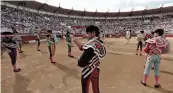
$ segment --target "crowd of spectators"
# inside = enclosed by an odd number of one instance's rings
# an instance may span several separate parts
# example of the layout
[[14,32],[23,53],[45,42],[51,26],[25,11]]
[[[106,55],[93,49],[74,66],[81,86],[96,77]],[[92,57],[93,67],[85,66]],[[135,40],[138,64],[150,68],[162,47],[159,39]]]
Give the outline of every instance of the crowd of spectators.
[[146,17],[140,18],[142,17],[137,18],[111,19],[89,19],[62,17],[54,15],[45,14],[36,12],[32,12],[27,10],[24,9],[26,8],[20,9],[16,8],[7,6],[1,6],[1,28],[5,27],[10,28],[11,26],[15,26],[18,30],[21,33],[25,33],[32,34],[39,30],[50,29],[56,32],[65,32],[66,28],[66,26],[71,26],[72,28],[72,32],[76,34],[80,34],[85,32],[85,27],[89,25],[98,25],[102,31],[103,30],[105,33],[106,34],[114,34],[118,32],[121,33],[125,33],[127,29],[132,29],[130,30],[134,33],[141,31],[139,30],[143,30],[147,33],[151,33],[149,32],[153,31],[158,28],[162,28],[169,33],[173,33],[173,15],[169,15],[160,17],[161,16],[155,17]]

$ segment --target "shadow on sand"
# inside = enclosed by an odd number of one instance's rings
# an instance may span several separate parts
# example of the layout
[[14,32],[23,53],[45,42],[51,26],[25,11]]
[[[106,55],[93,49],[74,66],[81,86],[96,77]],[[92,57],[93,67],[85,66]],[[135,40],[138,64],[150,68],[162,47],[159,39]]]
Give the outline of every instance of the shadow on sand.
[[173,62],[173,59],[169,58],[162,58],[162,59]]
[[170,91],[163,88],[155,88],[151,86],[147,85],[147,87],[151,88],[164,93],[173,93],[173,91]]
[[43,53],[42,54],[42,55],[49,54],[47,52],[40,50],[39,52]]
[[160,70],[160,72],[166,74],[173,75],[173,73],[171,72]]
[[23,76],[19,73],[15,73],[15,82],[13,87],[14,93],[31,93],[31,91],[27,90],[29,84],[31,80],[27,77]]
[[74,57],[71,58],[77,60],[80,58]]
[[19,57],[22,59],[26,58],[28,55],[27,56],[24,52],[22,53],[18,53]]
[[65,86],[69,85],[67,83],[67,78],[72,77],[74,77],[76,79],[80,79],[79,73],[81,72],[79,72],[75,69],[72,69],[58,63],[57,63],[53,65],[65,73],[67,75],[62,76],[62,80]]
[[108,54],[117,55],[121,55],[123,54],[111,52],[107,52]]

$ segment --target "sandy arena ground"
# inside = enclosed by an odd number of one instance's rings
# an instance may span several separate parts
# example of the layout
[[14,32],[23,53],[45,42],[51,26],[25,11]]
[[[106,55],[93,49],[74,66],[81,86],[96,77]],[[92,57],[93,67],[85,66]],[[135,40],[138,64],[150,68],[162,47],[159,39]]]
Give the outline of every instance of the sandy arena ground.
[[[1,67],[1,89],[2,93],[81,93],[81,88],[80,75],[81,69],[77,65],[77,60],[82,52],[77,49],[76,45],[72,50],[75,57],[74,59],[67,57],[67,48],[66,43],[63,39],[59,44],[56,45],[57,49],[56,51],[55,60],[58,63],[54,65],[49,62],[49,55],[46,42],[41,43],[41,52],[36,51],[36,44],[27,44],[23,45],[24,54],[18,54],[17,65],[23,70],[19,73],[13,73],[9,57],[5,52],[2,56]],[[170,54],[166,54],[162,56],[163,58],[161,62],[161,66],[160,68],[161,72],[161,76],[160,83],[163,87],[159,89],[154,89],[154,82],[153,71],[151,70],[149,78],[147,82],[149,86],[145,87],[141,85],[140,81],[143,77],[144,66],[145,60],[145,55],[143,56],[135,55],[136,47],[136,39],[134,38],[131,39],[129,44],[125,45],[125,38],[112,38],[110,39],[106,39],[105,41],[107,49],[107,56],[103,60],[101,65],[100,80],[100,89],[101,93],[173,93],[173,39],[170,39],[171,43],[172,49]],[[92,93],[91,87],[89,93]]]

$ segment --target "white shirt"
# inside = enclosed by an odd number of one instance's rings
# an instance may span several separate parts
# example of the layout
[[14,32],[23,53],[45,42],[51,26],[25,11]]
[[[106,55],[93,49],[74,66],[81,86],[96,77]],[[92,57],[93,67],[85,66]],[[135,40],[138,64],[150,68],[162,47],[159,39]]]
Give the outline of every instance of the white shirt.
[[126,33],[126,37],[129,38],[130,38],[130,31],[127,31]]

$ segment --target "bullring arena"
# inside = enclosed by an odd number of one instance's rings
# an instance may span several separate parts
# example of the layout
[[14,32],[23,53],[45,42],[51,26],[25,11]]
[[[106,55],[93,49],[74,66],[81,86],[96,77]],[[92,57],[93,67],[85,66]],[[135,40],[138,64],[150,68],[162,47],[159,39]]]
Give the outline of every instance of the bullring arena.
[[[86,32],[86,28],[91,25],[96,25],[100,29],[101,37],[105,35],[104,42],[107,52],[100,65],[99,83],[100,93],[173,93],[173,4],[172,0],[18,0],[20,1],[12,0],[2,0],[1,3],[1,70],[1,93],[86,93],[82,91],[81,82],[81,73],[82,69],[77,64],[82,52],[74,43],[71,51],[74,58],[69,57],[71,44],[69,39],[74,36],[79,42],[86,43],[87,39],[83,38]],[[146,53],[143,52],[143,56],[136,55],[137,37],[140,32],[144,39],[151,38],[157,34],[150,34],[157,29],[163,29],[165,38],[170,41],[170,53],[164,54],[161,55],[161,60],[160,69],[155,62],[155,72],[160,72],[160,79],[158,83],[159,76],[154,77],[154,72],[151,68],[149,77],[147,81],[147,86],[143,86],[140,81],[144,78],[144,67],[146,59]],[[86,62],[90,62],[91,67],[84,70],[82,79],[85,89],[90,80],[97,84],[98,74],[99,70],[95,71],[92,69],[99,64],[98,58],[92,57],[92,60]],[[54,49],[50,43],[55,41],[57,41],[55,54],[54,58]],[[17,51],[17,63],[15,53],[17,48],[20,48],[20,42],[22,42],[22,51]],[[15,33],[13,39],[10,38],[5,35],[10,33]],[[127,45],[125,37],[132,37]],[[90,85],[89,93],[93,93],[91,83]],[[97,85],[93,85],[95,90],[98,91]],[[4,52],[4,48],[12,50]],[[41,40],[40,48],[36,40],[39,42]],[[17,69],[15,66],[16,64],[21,69]],[[138,44],[142,46],[141,39]],[[51,40],[46,41],[46,37]],[[159,48],[164,48],[161,44]],[[147,76],[145,74],[144,83]],[[162,87],[157,87],[160,83]],[[151,47],[149,51],[153,52]],[[51,64],[55,61],[58,63]],[[49,50],[53,50],[49,54]],[[102,58],[104,54],[102,50]],[[58,43],[58,38],[61,38]],[[82,65],[85,62],[81,61]],[[150,61],[149,64],[155,61]],[[93,31],[96,32],[97,28]],[[66,46],[68,41],[68,47]],[[157,50],[161,51],[163,50],[159,49]],[[84,66],[88,67],[88,64]],[[94,74],[90,74],[91,71]],[[154,87],[155,82],[156,86]]]
[[[1,86],[2,93],[81,93],[81,81],[80,77],[81,69],[77,65],[77,61],[81,53],[76,46],[72,48],[72,52],[75,58],[69,58],[67,55],[67,48],[65,40],[61,40],[56,46],[57,47],[56,52],[55,58],[56,64],[51,64],[49,61],[49,56],[46,42],[42,42],[40,47],[41,51],[36,51],[36,43],[23,44],[24,53],[18,54],[17,61],[18,66],[23,70],[19,73],[12,72],[12,69],[9,56],[5,52],[2,56],[1,67]],[[124,36],[120,38],[108,38],[104,39],[107,50],[107,55],[103,60],[101,64],[100,83],[100,89],[101,93],[173,93],[173,51],[171,48],[171,53],[162,55],[161,68],[160,73],[161,71],[161,78],[160,82],[163,88],[155,89],[154,86],[154,82],[153,71],[151,70],[149,78],[147,82],[149,86],[145,87],[139,83],[143,76],[144,66],[146,56],[144,54],[143,56],[135,55],[136,47],[136,38],[134,37],[131,39],[129,44],[125,44]],[[171,47],[173,47],[173,39],[169,39],[171,43]],[[83,39],[79,39],[79,41],[86,41]],[[92,93],[90,87],[90,93]]]

